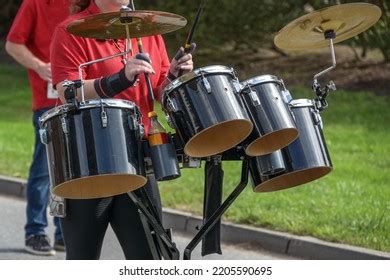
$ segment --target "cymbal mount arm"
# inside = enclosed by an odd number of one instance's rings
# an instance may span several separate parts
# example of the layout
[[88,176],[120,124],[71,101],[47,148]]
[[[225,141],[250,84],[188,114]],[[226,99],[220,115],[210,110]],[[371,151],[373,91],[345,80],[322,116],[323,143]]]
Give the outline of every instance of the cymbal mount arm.
[[[79,80],[82,81],[83,81],[83,68],[90,65],[108,60],[118,57],[125,56],[129,53],[130,53],[131,49],[128,49],[124,52],[118,53],[113,55],[90,61],[83,63],[79,65]],[[83,83],[80,89],[81,91],[81,95],[82,103],[84,103],[85,102],[84,83]]]
[[319,77],[324,75],[332,70],[336,68],[337,62],[336,64],[336,59],[333,39],[335,39],[336,35],[336,33],[332,30],[330,30],[323,33],[326,40],[329,40],[329,45],[331,53],[332,62],[332,66],[314,75],[313,83],[312,87],[317,96],[315,99],[316,105],[318,110],[321,111],[327,108],[328,106],[328,102],[327,104],[326,98],[330,92],[336,90],[336,87],[333,81],[328,82],[328,83],[325,87],[321,88],[321,86],[318,80]]

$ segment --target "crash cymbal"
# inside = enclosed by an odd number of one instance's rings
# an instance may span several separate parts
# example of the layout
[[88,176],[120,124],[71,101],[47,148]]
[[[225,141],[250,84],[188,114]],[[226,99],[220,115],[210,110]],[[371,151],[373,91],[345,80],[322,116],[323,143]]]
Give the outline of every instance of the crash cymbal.
[[123,39],[127,38],[126,33],[125,21],[128,22],[130,38],[137,38],[171,32],[186,26],[187,21],[184,17],[171,13],[155,11],[136,10],[138,11],[126,11],[103,13],[92,15],[72,22],[67,26],[67,30],[72,34],[83,37],[99,39]]
[[280,49],[289,51],[319,48],[329,46],[329,42],[324,37],[325,32],[330,31],[334,31],[336,35],[334,43],[343,41],[353,37],[365,31],[377,22],[380,18],[382,13],[380,8],[372,4],[364,3],[348,3],[329,7],[312,12],[293,21],[280,30],[274,39],[275,45]]

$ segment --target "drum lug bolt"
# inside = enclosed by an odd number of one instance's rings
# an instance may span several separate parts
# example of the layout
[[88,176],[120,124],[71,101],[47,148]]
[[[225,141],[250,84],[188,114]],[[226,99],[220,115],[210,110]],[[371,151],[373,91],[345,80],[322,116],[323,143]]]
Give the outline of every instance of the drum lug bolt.
[[143,125],[140,125],[139,128],[139,135],[140,133],[139,137],[140,135],[139,139],[142,140],[144,136],[145,130]]
[[204,86],[205,86],[205,88],[209,94],[212,92],[210,83],[209,83],[207,79],[204,75],[205,74],[201,73],[202,77],[202,81]]
[[236,91],[236,93],[240,93],[242,89],[242,87],[238,79],[235,77],[235,78],[232,82],[233,85]]
[[165,117],[168,124],[171,128],[175,128],[175,127],[170,116],[168,115],[165,116]]
[[106,112],[103,110],[101,113],[101,115],[102,127],[105,128],[107,127],[108,121]]
[[168,108],[173,112],[177,112],[178,110],[176,106],[173,101],[173,99],[172,101],[169,97],[167,100],[167,102]]
[[256,92],[251,89],[249,93],[251,98],[253,102],[253,105],[256,106],[260,106],[261,104],[261,103],[256,93]]
[[62,116],[61,119],[61,123],[62,129],[64,133],[64,134],[68,134],[69,133],[68,126],[66,121],[65,116]]
[[318,110],[314,110],[312,111],[313,121],[315,125],[319,125],[321,128],[322,130],[323,128],[323,124],[321,116]]

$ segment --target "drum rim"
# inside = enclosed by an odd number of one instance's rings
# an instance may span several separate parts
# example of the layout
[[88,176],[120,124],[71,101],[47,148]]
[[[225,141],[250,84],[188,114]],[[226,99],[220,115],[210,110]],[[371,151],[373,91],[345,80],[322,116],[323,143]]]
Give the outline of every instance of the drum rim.
[[211,74],[215,74],[219,73],[230,74],[234,79],[235,75],[234,69],[231,67],[226,66],[222,65],[208,65],[210,66],[206,66],[198,68],[177,78],[169,83],[162,91],[162,96],[161,100],[164,101],[167,95],[171,92],[176,88],[189,82],[195,78],[202,74],[206,75]]
[[241,84],[243,88],[248,85],[253,86],[257,86],[255,85],[271,82],[275,82],[281,86],[283,87],[283,85],[284,85],[282,80],[276,76],[274,75],[266,74],[264,75],[259,75],[248,79],[241,82]]
[[67,186],[65,185],[76,182],[84,181],[89,179],[100,178],[104,176],[110,176],[110,178],[117,176],[127,176],[131,178],[137,178],[141,183],[131,188],[130,189],[129,187],[127,191],[116,192],[112,192],[109,194],[105,195],[93,196],[89,195],[88,198],[86,195],[82,196],[71,196],[67,195],[61,197],[65,198],[74,199],[90,199],[110,197],[113,196],[118,195],[141,188],[147,183],[147,177],[139,174],[119,173],[110,173],[106,174],[99,174],[95,175],[85,176],[74,178],[71,179],[60,183],[60,184],[53,186],[51,188],[54,194],[60,196],[62,195],[57,194],[60,187],[61,189]]
[[[283,190],[303,185],[317,180],[324,177],[334,170],[332,165],[319,165],[317,166],[313,166],[311,167],[294,170],[290,172],[280,173],[274,177],[264,181],[257,185],[253,187],[254,192],[271,192]],[[286,186],[287,185],[281,187],[277,189],[267,188],[268,185],[286,177],[304,172],[312,171],[314,170],[324,170],[324,173],[322,173],[318,176],[313,176],[316,178],[309,180],[303,180],[297,184],[294,184]]]
[[[212,125],[206,128],[192,136],[185,144],[183,150],[186,155],[190,157],[197,158],[203,158],[213,156],[224,152],[238,145],[243,141],[249,136],[253,129],[253,124],[250,120],[243,118],[242,119],[238,119],[228,120],[218,123]],[[241,123],[246,123],[250,125],[250,128],[246,135],[242,139],[238,140],[232,145],[229,148],[217,150],[212,154],[195,155],[191,154],[188,153],[188,146],[194,142],[195,138],[201,136],[201,134],[204,134],[217,127],[219,127],[224,124],[230,124],[238,121]]]
[[292,99],[289,103],[290,107],[294,108],[311,107],[315,107],[315,104],[314,100],[309,99],[305,99],[303,98],[301,99]]
[[[74,111],[88,109],[102,106],[106,108],[126,108],[134,110],[134,109],[138,110],[137,106],[134,102],[126,100],[120,99],[92,99],[88,100],[83,101],[85,102],[80,102],[80,107]],[[47,111],[39,118],[39,123],[43,124],[49,120],[57,116],[71,111],[68,104],[62,104],[64,105],[57,106]]]

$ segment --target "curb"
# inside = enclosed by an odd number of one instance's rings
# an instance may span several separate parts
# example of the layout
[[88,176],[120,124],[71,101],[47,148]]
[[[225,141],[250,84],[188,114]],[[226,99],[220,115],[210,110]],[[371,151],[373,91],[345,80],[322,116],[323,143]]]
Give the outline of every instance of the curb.
[[[320,240],[316,238],[305,236],[297,236],[292,234],[286,233],[243,225],[239,225],[223,221],[221,231],[221,241],[228,243],[232,243],[236,245],[253,246],[260,247],[266,250],[280,254],[284,254],[305,259],[342,260],[386,260],[390,259],[390,253],[343,244],[333,243]],[[186,234],[195,235],[197,232],[196,228],[203,224],[202,217],[197,216],[190,213],[164,208],[163,210],[164,222],[164,226],[172,228],[177,231]],[[24,198],[26,194],[26,180],[10,177],[0,175],[0,194],[14,196]]]

